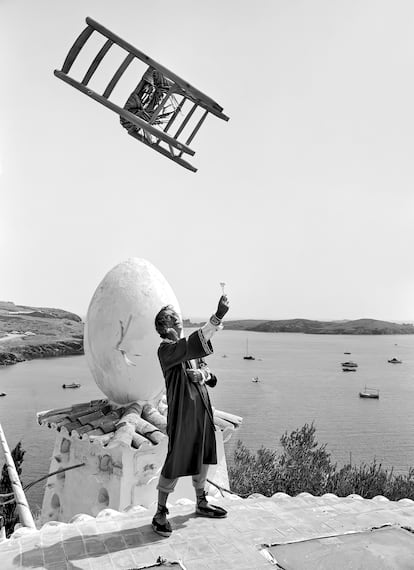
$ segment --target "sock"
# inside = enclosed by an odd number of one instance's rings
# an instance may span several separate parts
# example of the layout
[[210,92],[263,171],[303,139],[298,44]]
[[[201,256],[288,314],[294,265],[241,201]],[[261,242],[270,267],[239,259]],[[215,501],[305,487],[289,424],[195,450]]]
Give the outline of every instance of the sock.
[[207,503],[205,492],[204,488],[200,489],[196,489],[196,496],[197,504],[203,503]]
[[169,493],[164,492],[159,490],[158,497],[158,511],[162,510],[159,508],[161,507],[166,507],[166,504],[168,499]]

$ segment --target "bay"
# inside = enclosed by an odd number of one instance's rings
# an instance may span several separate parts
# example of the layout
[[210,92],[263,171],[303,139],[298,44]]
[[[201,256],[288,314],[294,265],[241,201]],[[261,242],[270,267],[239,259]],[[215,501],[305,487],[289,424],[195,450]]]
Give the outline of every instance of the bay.
[[[314,421],[318,443],[326,443],[333,460],[340,465],[352,458],[352,463],[371,462],[374,458],[386,468],[394,467],[394,473],[406,473],[414,460],[414,335],[363,336],[355,335],[309,335],[289,333],[256,333],[224,330],[213,338],[215,351],[206,361],[219,378],[217,387],[209,391],[214,407],[243,417],[243,423],[227,446],[226,453],[230,462],[237,440],[241,439],[248,448],[255,450],[262,446],[278,449],[281,435]],[[8,394],[0,400],[0,420],[11,449],[20,439],[26,452],[21,480],[26,484],[48,473],[55,435],[54,430],[37,425],[36,412],[104,397],[91,376],[84,355],[30,361],[0,369],[0,390]],[[28,498],[34,513],[40,509],[45,483],[41,483],[28,490]],[[380,400],[359,399],[359,392],[366,385],[380,390]],[[356,373],[344,373],[339,363],[351,359],[359,364]],[[61,384],[79,380],[82,388],[75,390],[63,390]],[[250,352],[256,360],[243,360],[247,338]],[[402,364],[391,365],[386,361],[393,356],[402,359]],[[259,376],[259,383],[251,382],[254,376]]]

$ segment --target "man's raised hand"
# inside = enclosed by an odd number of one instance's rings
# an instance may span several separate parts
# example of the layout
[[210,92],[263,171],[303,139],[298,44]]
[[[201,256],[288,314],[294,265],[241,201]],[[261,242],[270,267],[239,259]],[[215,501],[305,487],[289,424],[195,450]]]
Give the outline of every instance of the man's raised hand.
[[222,320],[224,316],[225,316],[229,309],[229,303],[227,295],[225,295],[225,294],[221,296],[219,301],[217,310],[215,314],[218,319]]

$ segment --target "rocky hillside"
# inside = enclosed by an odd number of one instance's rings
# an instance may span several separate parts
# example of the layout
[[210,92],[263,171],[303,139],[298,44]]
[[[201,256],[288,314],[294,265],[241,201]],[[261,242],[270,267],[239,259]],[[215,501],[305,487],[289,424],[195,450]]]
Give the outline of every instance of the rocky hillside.
[[11,302],[0,302],[0,365],[12,364],[34,358],[78,354],[83,354],[83,322],[78,315],[60,309],[17,305]]
[[241,330],[261,332],[292,332],[310,334],[354,334],[373,335],[396,334],[414,334],[414,325],[409,323],[400,324],[391,322],[372,319],[363,319],[340,321],[320,321],[304,319],[290,319],[286,320],[248,320],[226,321],[225,326],[227,330]]

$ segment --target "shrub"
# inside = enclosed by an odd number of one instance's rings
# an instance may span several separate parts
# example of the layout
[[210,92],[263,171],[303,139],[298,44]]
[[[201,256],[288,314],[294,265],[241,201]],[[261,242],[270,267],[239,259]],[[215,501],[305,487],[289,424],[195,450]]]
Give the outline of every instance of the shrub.
[[280,439],[282,450],[278,452],[262,447],[254,454],[239,440],[235,449],[233,465],[229,469],[230,488],[242,497],[255,493],[260,493],[266,496],[270,496],[277,492],[283,492],[293,496],[302,492],[308,492],[314,495],[321,495],[329,492],[341,497],[354,493],[366,498],[382,495],[392,500],[407,498],[414,499],[414,469],[410,468],[406,475],[394,475],[393,470],[387,471],[374,460],[371,464],[364,463],[358,466],[349,463],[338,469],[337,464],[332,463],[330,454],[326,448],[326,444],[321,445],[315,440],[316,429],[313,422],[289,433],[285,432]]
[[[15,501],[6,505],[0,507],[0,514],[3,518],[7,538],[13,532],[15,524],[19,522],[15,507]],[[13,489],[10,480],[7,468],[7,463],[3,465],[0,482],[0,494],[5,494],[13,492]],[[21,448],[21,442],[19,442],[12,451],[11,454],[13,458],[19,478],[20,478],[25,451]]]

